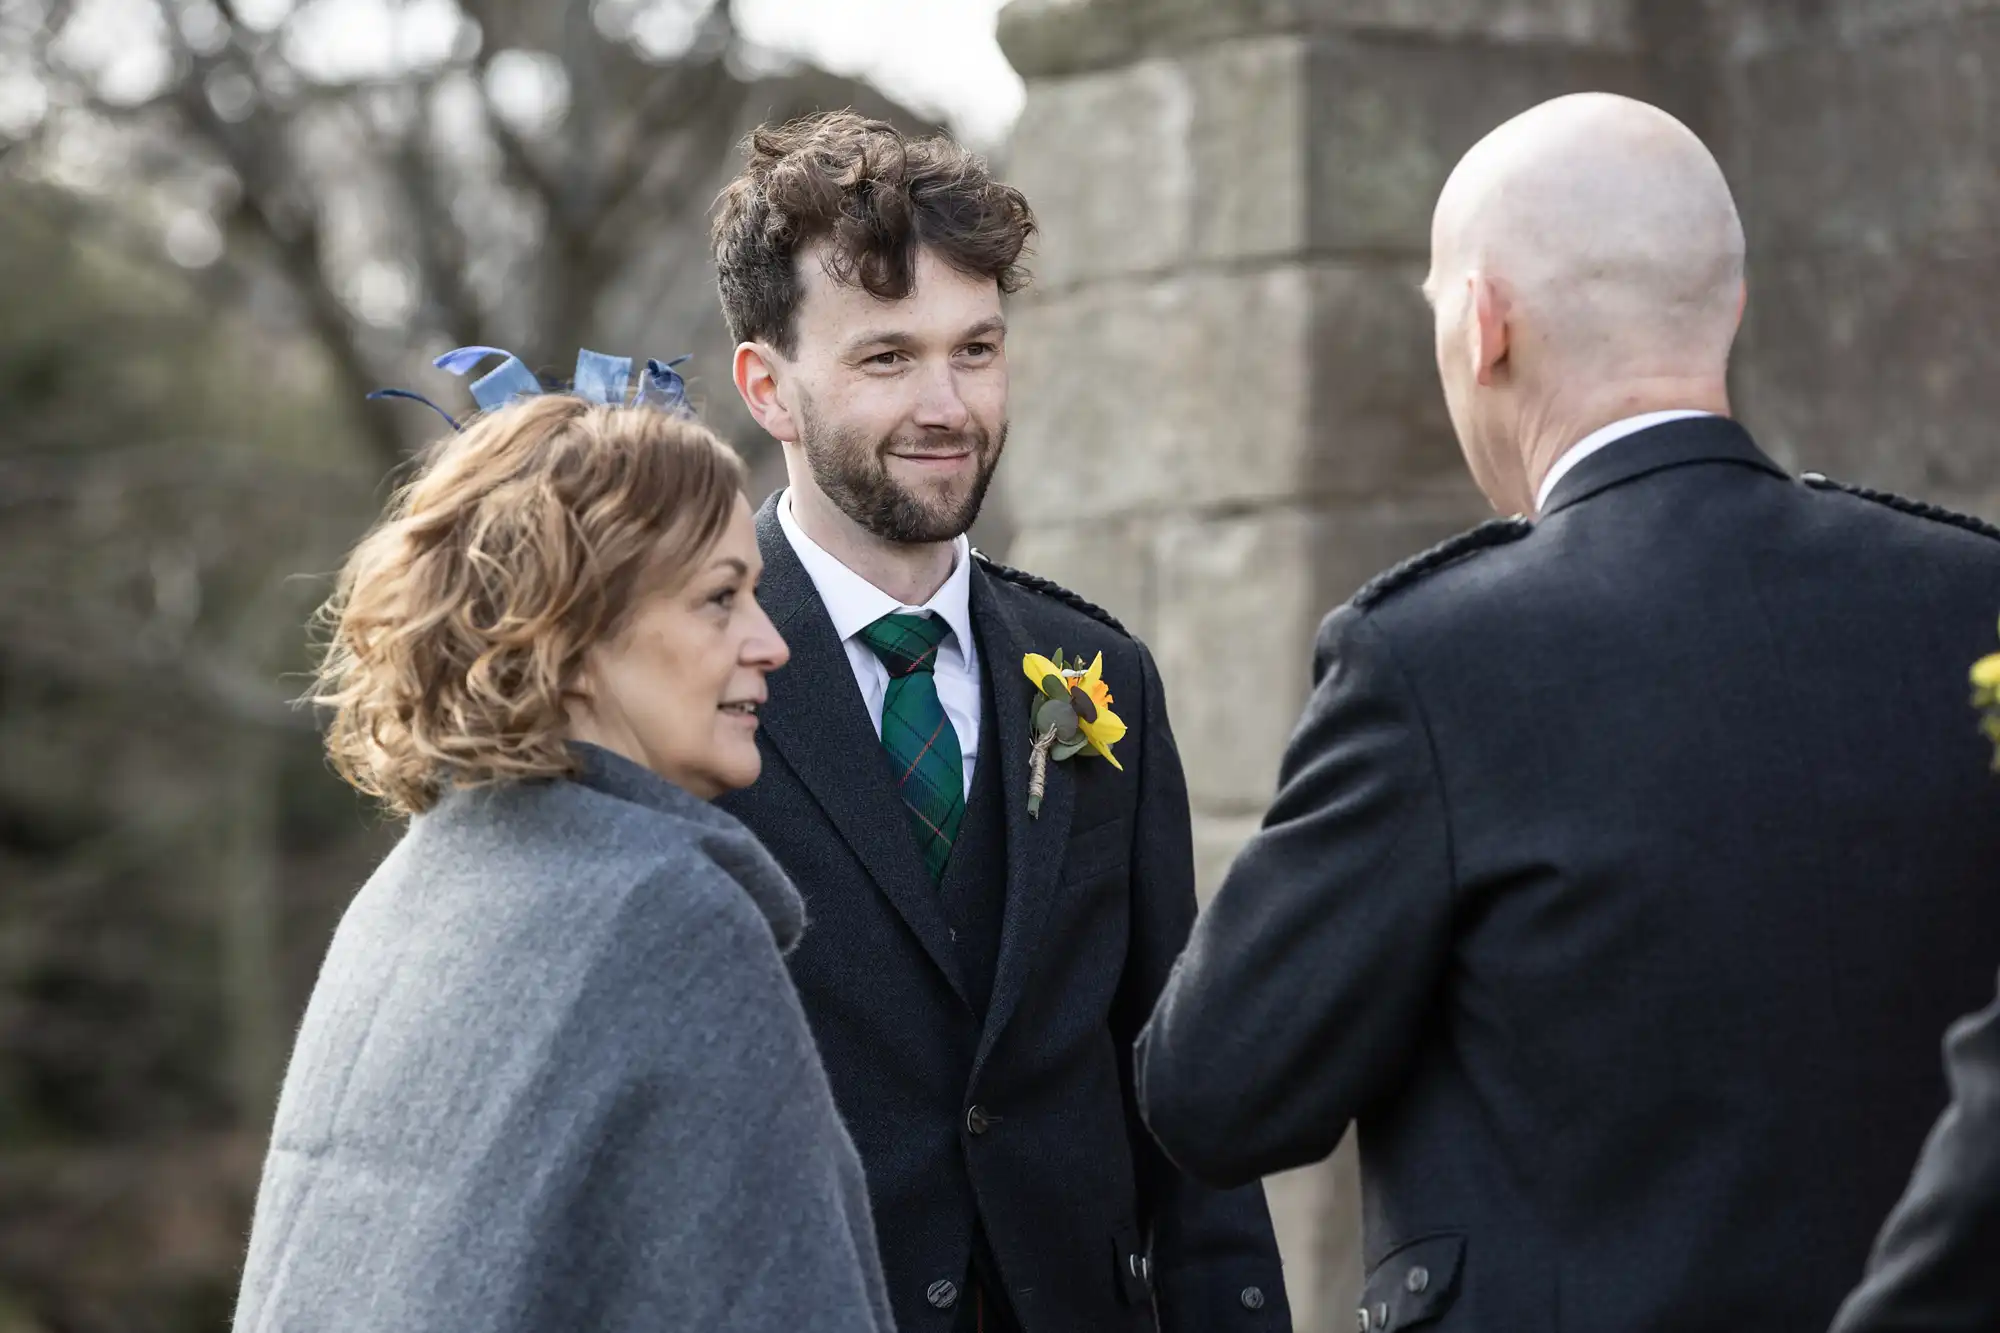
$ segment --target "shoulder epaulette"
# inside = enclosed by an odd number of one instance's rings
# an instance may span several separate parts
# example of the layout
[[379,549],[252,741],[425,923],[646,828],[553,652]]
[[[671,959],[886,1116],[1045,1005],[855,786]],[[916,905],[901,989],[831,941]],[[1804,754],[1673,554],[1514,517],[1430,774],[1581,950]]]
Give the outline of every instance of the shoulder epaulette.
[[1352,606],[1365,610],[1380,602],[1387,595],[1417,582],[1431,573],[1472,553],[1518,540],[1533,530],[1533,524],[1521,517],[1488,520],[1390,568],[1369,581],[1351,598]]
[[2000,539],[2000,528],[1979,518],[1949,510],[1934,504],[1860,486],[1837,482],[1816,471],[1800,474],[1800,481],[1814,489],[1841,492],[1888,507],[1903,513],[1953,526],[1991,538]]
[[973,557],[989,574],[1052,598],[1104,624],[1122,636],[1131,637],[1129,631],[1109,612],[1068,589],[1045,578],[997,562],[975,548],[972,552]]

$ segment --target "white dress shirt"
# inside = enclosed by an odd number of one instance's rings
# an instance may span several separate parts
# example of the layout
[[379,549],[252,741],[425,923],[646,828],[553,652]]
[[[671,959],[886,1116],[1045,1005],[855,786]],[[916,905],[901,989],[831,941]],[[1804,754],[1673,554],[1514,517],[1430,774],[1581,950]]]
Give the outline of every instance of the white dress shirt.
[[1714,415],[1702,410],[1683,409],[1654,412],[1626,418],[1609,424],[1590,434],[1573,446],[1559,458],[1542,481],[1536,500],[1537,514],[1545,509],[1550,496],[1559,481],[1588,457],[1606,447],[1639,432],[1674,421]]
[[976,642],[969,611],[971,568],[969,539],[961,535],[954,543],[955,566],[943,586],[921,607],[900,604],[815,543],[796,522],[788,489],[779,499],[777,514],[782,530],[812,582],[840,638],[878,738],[889,673],[871,648],[860,637],[860,631],[885,615],[897,612],[940,617],[951,631],[940,643],[934,665],[935,684],[941,705],[958,738],[963,759],[963,782],[969,798],[980,738],[982,695]]

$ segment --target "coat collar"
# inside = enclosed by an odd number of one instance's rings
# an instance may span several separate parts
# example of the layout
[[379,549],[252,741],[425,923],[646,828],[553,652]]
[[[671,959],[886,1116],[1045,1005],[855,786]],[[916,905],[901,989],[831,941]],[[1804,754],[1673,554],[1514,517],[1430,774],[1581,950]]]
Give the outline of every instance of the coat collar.
[[943,585],[921,606],[906,606],[868,582],[814,542],[799,525],[791,507],[790,490],[784,490],[774,498],[774,511],[789,546],[804,568],[832,622],[837,638],[844,642],[883,616],[900,611],[929,611],[950,626],[958,651],[976,662],[970,607],[971,556],[969,542],[962,536],[954,542],[955,564]]
[[1624,483],[1662,470],[1698,463],[1727,463],[1751,467],[1783,479],[1789,476],[1759,449],[1745,428],[1730,418],[1711,416],[1674,421],[1639,432],[1582,460],[1558,482],[1539,516],[1540,520]]
[[768,919],[780,950],[787,953],[797,943],[805,925],[804,902],[777,862],[748,829],[730,814],[631,760],[593,744],[572,742],[569,747],[578,764],[572,780],[597,792],[693,826],[693,840],[726,873],[736,880]]

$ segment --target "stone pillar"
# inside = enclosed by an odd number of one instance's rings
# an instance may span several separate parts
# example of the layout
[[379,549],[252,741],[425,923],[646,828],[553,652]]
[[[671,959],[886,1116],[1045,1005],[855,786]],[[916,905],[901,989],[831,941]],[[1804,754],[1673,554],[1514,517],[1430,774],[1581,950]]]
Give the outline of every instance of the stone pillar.
[[1748,231],[1750,300],[1734,369],[1737,408],[1767,448],[1787,464],[2000,517],[2000,456],[1992,437],[2000,412],[2000,330],[1989,295],[2000,286],[2000,158],[1992,104],[2000,62],[2000,10],[1969,0],[1839,0],[1807,6],[1789,0],[1710,1],[1726,65],[1727,117],[1724,158]]
[[[1309,690],[1310,645],[1319,620],[1377,570],[1477,521],[1485,512],[1460,461],[1437,389],[1428,312],[1420,296],[1434,196],[1462,151],[1503,119],[1553,94],[1592,88],[1637,92],[1644,81],[1624,0],[1016,0],[1001,16],[1001,42],[1030,89],[1009,153],[1010,179],[1027,193],[1043,224],[1034,285],[1012,308],[1013,442],[1001,474],[1014,563],[1061,581],[1113,610],[1156,650],[1191,788],[1201,894],[1210,894],[1271,796],[1281,750]],[[1331,1161],[1271,1182],[1292,1301],[1301,1331],[1349,1329],[1360,1271],[1356,1171],[1350,1142]]]

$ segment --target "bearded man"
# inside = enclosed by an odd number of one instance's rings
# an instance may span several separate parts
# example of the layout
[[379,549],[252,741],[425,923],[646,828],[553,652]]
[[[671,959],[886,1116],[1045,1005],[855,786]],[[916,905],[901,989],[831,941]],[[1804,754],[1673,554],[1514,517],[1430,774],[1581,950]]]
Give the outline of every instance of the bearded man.
[[1007,425],[1006,295],[1026,279],[1018,261],[1035,224],[1026,201],[959,146],[840,112],[753,133],[743,174],[721,195],[713,235],[722,304],[736,340],[733,379],[755,420],[783,445],[790,484],[759,513],[763,604],[793,650],[761,710],[762,780],[722,803],[761,837],[802,890],[811,926],[790,960],[842,1112],[862,1155],[897,1323],[907,1333],[1163,1330],[1179,1333],[1290,1329],[1278,1258],[1260,1186],[1209,1190],[1169,1164],[1139,1122],[1130,1048],[1195,920],[1186,788],[1151,654],[1107,614],[1051,583],[988,563],[965,540],[1004,447]]

